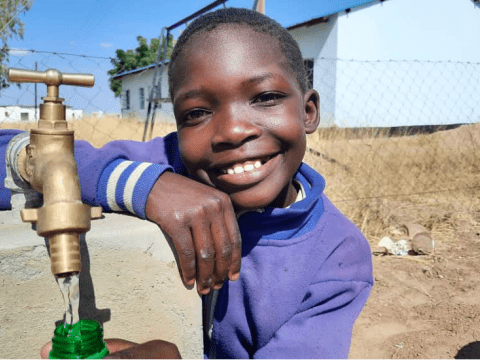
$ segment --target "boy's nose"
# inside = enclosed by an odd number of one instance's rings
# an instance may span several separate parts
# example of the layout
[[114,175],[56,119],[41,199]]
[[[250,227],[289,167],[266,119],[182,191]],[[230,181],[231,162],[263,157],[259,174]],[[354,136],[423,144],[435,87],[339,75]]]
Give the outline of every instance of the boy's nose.
[[212,146],[217,149],[230,148],[240,146],[246,142],[256,139],[261,135],[261,127],[260,127],[248,118],[244,111],[235,110],[220,116],[216,124],[215,132],[212,138]]

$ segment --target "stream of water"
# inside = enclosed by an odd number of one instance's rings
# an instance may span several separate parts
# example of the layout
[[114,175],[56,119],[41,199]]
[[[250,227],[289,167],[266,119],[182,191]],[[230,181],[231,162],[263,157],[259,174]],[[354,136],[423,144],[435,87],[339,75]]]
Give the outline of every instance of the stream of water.
[[59,286],[63,296],[65,305],[64,325],[73,325],[79,321],[79,311],[78,313],[79,305],[79,273],[75,273],[73,274],[69,274],[65,276],[56,276],[55,278]]

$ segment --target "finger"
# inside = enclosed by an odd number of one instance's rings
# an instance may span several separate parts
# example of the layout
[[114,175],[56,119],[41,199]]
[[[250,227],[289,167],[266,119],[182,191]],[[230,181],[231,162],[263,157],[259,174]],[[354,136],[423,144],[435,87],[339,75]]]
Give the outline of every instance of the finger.
[[228,232],[228,236],[230,240],[231,246],[231,257],[229,269],[228,274],[230,280],[234,281],[238,279],[240,275],[241,262],[242,250],[242,242],[241,235],[235,213],[232,206],[228,206],[225,210],[224,214],[225,222],[226,227]]
[[187,289],[191,289],[193,288],[193,284],[188,284],[184,281],[183,272],[180,263],[178,255],[172,239],[170,237],[161,227],[159,227],[163,234],[167,242],[171,249],[173,256],[174,254],[175,262],[176,262],[180,277],[184,285]]
[[208,294],[212,286],[212,281],[215,264],[215,249],[213,242],[209,224],[205,221],[200,221],[193,227],[192,232],[194,244],[197,256],[196,264],[197,270],[197,289],[199,294],[204,295]]
[[121,339],[113,338],[109,339],[105,339],[106,344],[110,354],[129,348],[133,346],[137,345],[137,343]]
[[223,283],[227,278],[231,261],[232,247],[227,228],[221,213],[216,215],[211,225],[211,233],[214,241],[215,251],[215,263],[213,283],[213,288],[218,289],[222,287]]
[[47,343],[43,345],[40,351],[40,355],[41,359],[47,359],[49,358],[49,354],[52,348],[52,342],[47,342]]
[[176,358],[180,359],[181,356],[176,345],[162,340],[154,340],[145,343],[126,348],[120,351],[110,354],[105,358],[118,359],[172,359]]
[[188,289],[192,289],[194,286],[196,278],[196,257],[194,245],[190,229],[182,228],[170,233],[176,234],[174,238],[172,238],[167,235],[165,236],[171,247],[178,266],[179,272],[184,285]]

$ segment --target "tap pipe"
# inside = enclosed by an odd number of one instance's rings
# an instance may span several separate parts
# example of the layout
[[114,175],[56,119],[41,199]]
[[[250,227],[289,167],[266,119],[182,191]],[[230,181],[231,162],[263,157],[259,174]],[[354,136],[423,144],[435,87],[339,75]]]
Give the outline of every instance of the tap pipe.
[[42,98],[44,102],[40,106],[40,119],[38,123],[38,128],[30,130],[30,143],[17,155],[17,167],[20,176],[31,185],[33,189],[43,194],[43,207],[36,209],[22,209],[21,214],[23,222],[36,223],[37,235],[49,238],[51,268],[53,275],[60,276],[71,273],[77,273],[81,271],[79,236],[90,229],[90,219],[101,217],[101,208],[92,208],[82,203],[77,168],[74,156],[74,131],[68,130],[65,114],[65,107],[62,103],[63,99],[58,97],[59,91],[59,85],[93,86],[94,80],[93,76],[88,74],[63,74],[52,68],[44,72],[16,69],[8,69],[9,82],[41,82],[47,84],[47,96]]

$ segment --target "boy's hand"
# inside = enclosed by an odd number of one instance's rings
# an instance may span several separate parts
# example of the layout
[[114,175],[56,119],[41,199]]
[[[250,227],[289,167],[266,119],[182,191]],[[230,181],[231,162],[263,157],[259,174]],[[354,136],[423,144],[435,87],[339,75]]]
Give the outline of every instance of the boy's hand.
[[234,280],[238,279],[241,262],[241,238],[234,210],[228,195],[218,190],[183,176],[169,172],[165,172],[158,179],[149,195],[146,206],[146,214],[148,219],[159,225],[168,240],[178,264],[180,275],[185,286],[192,289],[196,280],[199,294],[207,294],[212,288],[219,289],[227,278]]
[[106,341],[110,354],[103,358],[108,359],[181,359],[180,352],[175,344],[161,340],[155,340],[140,344],[135,343],[119,339],[107,339]]
[[[177,347],[175,344],[161,340],[155,340],[140,344],[121,339],[106,339],[105,341],[109,350],[109,355],[104,358],[122,358],[131,359],[135,358],[142,359],[148,359],[152,358],[161,359],[180,359],[181,356]],[[52,346],[52,342],[48,342],[40,349],[40,355],[42,359],[48,359]]]

